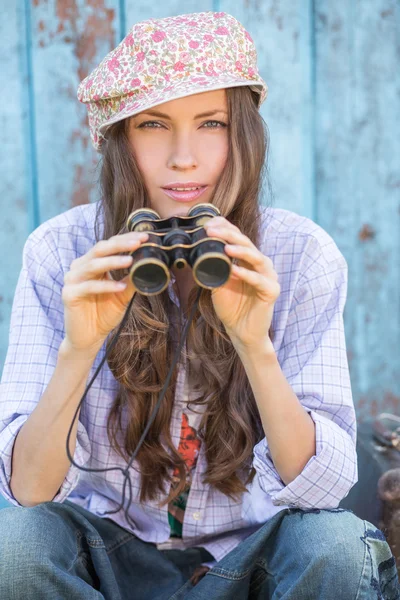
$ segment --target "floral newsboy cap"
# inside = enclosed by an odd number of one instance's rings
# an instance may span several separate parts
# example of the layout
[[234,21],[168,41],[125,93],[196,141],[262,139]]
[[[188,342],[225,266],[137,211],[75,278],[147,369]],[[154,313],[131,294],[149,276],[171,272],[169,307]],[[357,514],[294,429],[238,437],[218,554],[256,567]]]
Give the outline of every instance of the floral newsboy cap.
[[259,75],[257,67],[257,55],[253,40],[241,23],[228,13],[208,11],[158,19],[151,19],[135,24],[126,36],[79,85],[77,94],[80,101],[87,104],[91,139],[95,148],[99,151],[107,128],[114,123],[162,103],[189,95],[228,87],[247,86],[259,93],[258,108],[267,97],[268,87]]

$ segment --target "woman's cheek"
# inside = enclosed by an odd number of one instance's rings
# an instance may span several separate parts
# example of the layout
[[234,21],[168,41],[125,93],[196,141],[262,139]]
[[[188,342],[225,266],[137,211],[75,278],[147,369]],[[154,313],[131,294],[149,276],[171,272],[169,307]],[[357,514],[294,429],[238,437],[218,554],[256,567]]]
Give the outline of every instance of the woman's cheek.
[[221,135],[221,138],[213,139],[211,142],[209,139],[203,142],[201,148],[202,149],[201,154],[203,162],[210,165],[210,167],[216,170],[221,170],[224,166],[227,160],[229,148],[227,139],[224,139]]
[[165,154],[161,144],[147,144],[145,143],[140,145],[135,153],[137,164],[142,174],[145,178],[151,176],[152,173],[158,171],[161,164],[165,158]]

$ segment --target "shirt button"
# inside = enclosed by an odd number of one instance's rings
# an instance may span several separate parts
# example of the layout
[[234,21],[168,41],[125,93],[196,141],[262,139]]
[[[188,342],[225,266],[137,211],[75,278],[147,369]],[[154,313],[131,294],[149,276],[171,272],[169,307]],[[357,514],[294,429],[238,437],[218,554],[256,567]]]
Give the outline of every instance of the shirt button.
[[194,520],[199,520],[201,519],[201,515],[200,512],[194,512],[193,515],[192,514]]

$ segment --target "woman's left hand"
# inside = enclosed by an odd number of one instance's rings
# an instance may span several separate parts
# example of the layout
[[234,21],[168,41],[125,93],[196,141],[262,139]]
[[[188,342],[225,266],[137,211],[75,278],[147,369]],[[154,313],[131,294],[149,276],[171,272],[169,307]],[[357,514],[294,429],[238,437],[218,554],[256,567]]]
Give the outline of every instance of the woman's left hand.
[[242,349],[263,349],[273,352],[273,347],[269,335],[275,303],[280,294],[280,286],[278,282],[278,276],[274,268],[272,260],[260,252],[247,236],[242,233],[238,228],[222,216],[218,216],[208,220],[204,226],[206,232],[209,237],[216,237],[226,242],[225,251],[231,259],[237,259],[238,265],[232,264],[232,272],[228,281],[223,286],[212,289],[211,294],[215,312],[222,322],[235,347]]

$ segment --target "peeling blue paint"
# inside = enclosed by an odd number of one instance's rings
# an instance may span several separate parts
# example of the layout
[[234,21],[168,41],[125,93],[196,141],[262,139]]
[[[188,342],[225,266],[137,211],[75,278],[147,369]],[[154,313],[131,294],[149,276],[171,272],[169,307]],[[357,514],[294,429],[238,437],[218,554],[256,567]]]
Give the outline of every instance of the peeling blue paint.
[[[331,235],[348,262],[348,295],[344,316],[353,395],[359,420],[381,412],[400,410],[400,322],[399,233],[400,181],[397,164],[400,153],[399,47],[400,3],[377,0],[373,3],[321,3],[311,0],[296,4],[264,0],[199,0],[152,2],[141,0],[75,0],[69,3],[53,0],[21,0],[4,4],[4,17],[0,22],[0,50],[5,62],[2,86],[10,91],[12,110],[3,103],[1,117],[9,125],[0,152],[12,174],[0,186],[6,205],[2,235],[4,248],[13,248],[13,256],[0,282],[5,294],[0,309],[0,365],[5,358],[12,302],[25,238],[40,223],[89,197],[91,201],[97,199],[95,155],[90,146],[85,107],[77,102],[76,91],[80,75],[98,64],[113,43],[118,44],[133,23],[143,19],[206,10],[225,11],[237,17],[251,33],[256,45],[261,73],[269,86],[269,95],[261,110],[271,134],[270,157],[271,189],[265,190],[273,204],[311,218]],[[66,18],[60,23],[56,11],[62,5]],[[373,228],[375,236],[364,234]]]
[[126,26],[126,17],[125,0],[119,0],[119,41],[120,41],[125,37],[127,33]]
[[24,87],[26,94],[26,109],[28,117],[25,122],[26,139],[25,146],[25,151],[27,168],[30,175],[26,180],[27,186],[27,194],[30,199],[28,203],[29,217],[29,233],[40,225],[40,213],[38,183],[37,151],[36,138],[35,102],[34,85],[34,71],[32,63],[32,42],[31,5],[30,0],[23,0],[23,9],[25,21],[25,34],[26,38],[25,53],[25,65],[26,83]]

